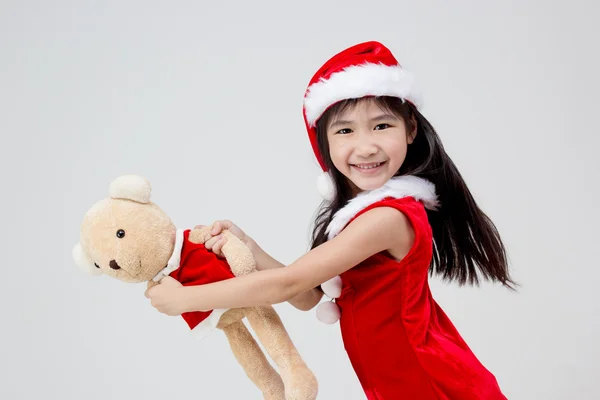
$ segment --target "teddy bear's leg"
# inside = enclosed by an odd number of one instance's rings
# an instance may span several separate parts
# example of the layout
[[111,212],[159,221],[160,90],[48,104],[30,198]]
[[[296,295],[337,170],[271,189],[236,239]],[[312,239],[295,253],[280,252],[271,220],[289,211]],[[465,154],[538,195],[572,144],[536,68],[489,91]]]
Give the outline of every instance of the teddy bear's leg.
[[242,321],[238,321],[221,328],[228,340],[233,353],[236,359],[250,379],[258,388],[263,394],[265,400],[285,400],[284,385],[281,378],[268,361],[259,346],[250,333]]
[[[254,258],[250,250],[240,239],[227,230],[223,230],[223,234],[227,239],[227,241],[223,247],[222,252],[226,259],[232,271],[235,276],[245,275],[254,271],[256,266]],[[210,231],[211,227],[209,226],[203,226],[205,227],[195,229],[190,232],[189,240],[195,243],[204,243]]]
[[243,309],[252,328],[255,332],[258,338],[278,368],[285,386],[286,400],[312,400],[316,398],[318,391],[318,383],[315,376],[305,363],[298,352],[287,332],[279,316],[271,305],[264,307],[253,307]]

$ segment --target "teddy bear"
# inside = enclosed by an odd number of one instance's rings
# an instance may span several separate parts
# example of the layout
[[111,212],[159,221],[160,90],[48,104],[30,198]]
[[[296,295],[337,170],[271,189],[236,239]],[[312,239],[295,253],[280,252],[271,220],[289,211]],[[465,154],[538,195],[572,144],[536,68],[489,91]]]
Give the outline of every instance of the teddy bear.
[[[94,204],[85,215],[80,228],[79,241],[71,251],[76,264],[92,275],[106,275],[124,282],[135,283],[147,282],[148,287],[155,285],[165,276],[171,276],[185,286],[209,283],[232,278],[255,271],[255,261],[251,252],[242,241],[225,229],[223,233],[228,239],[222,249],[223,257],[219,257],[203,246],[210,228],[178,229],[169,217],[158,205],[151,201],[152,188],[148,180],[139,175],[124,175],[115,179],[109,186],[109,196]],[[248,377],[268,400],[315,400],[318,390],[317,380],[298,352],[274,308],[270,306],[237,309],[190,312],[181,315],[192,333],[200,338],[217,329],[225,333],[234,356]],[[272,366],[244,323],[245,318],[279,371]]]

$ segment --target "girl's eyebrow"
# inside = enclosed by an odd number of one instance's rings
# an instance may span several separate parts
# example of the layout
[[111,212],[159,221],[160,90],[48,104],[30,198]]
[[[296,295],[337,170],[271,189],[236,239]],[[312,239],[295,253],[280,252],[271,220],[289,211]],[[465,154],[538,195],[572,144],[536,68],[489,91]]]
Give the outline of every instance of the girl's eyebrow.
[[352,124],[352,121],[344,120],[335,120],[334,122],[330,124],[329,129],[331,129],[339,125],[339,126],[348,125]]
[[375,122],[383,120],[398,120],[398,117],[395,116],[391,114],[382,114],[370,119],[370,122]]
[[[391,114],[381,114],[374,117],[369,120],[371,123],[376,122],[384,120],[398,120],[398,117],[395,116]],[[329,129],[333,129],[334,127],[339,126],[349,125],[353,123],[353,121],[345,120],[336,120],[330,124]]]

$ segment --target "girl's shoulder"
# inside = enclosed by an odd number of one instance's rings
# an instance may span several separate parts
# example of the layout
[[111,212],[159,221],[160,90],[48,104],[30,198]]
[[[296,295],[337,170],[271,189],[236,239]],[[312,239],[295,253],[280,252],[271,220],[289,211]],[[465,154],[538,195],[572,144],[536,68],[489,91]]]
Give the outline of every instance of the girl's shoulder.
[[427,220],[426,208],[434,208],[438,205],[433,184],[421,178],[410,176],[402,176],[393,178],[381,188],[373,191],[362,193],[350,201],[334,215],[327,229],[328,238],[330,239],[338,235],[348,224],[369,211],[383,207],[395,209],[402,213],[402,218],[407,218],[415,229],[423,224],[428,225]]

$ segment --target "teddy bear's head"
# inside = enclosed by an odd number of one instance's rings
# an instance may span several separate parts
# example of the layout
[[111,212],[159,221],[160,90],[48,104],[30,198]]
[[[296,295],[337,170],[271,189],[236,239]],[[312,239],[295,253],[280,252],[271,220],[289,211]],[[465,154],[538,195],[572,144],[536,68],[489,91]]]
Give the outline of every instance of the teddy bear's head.
[[94,275],[106,274],[122,281],[134,283],[148,281],[155,277],[167,264],[172,254],[175,245],[176,227],[164,211],[150,201],[151,189],[150,183],[142,177],[134,175],[124,175],[113,181],[109,189],[109,197],[97,202],[86,214],[81,225],[80,241],[73,249],[73,257],[78,265]]

